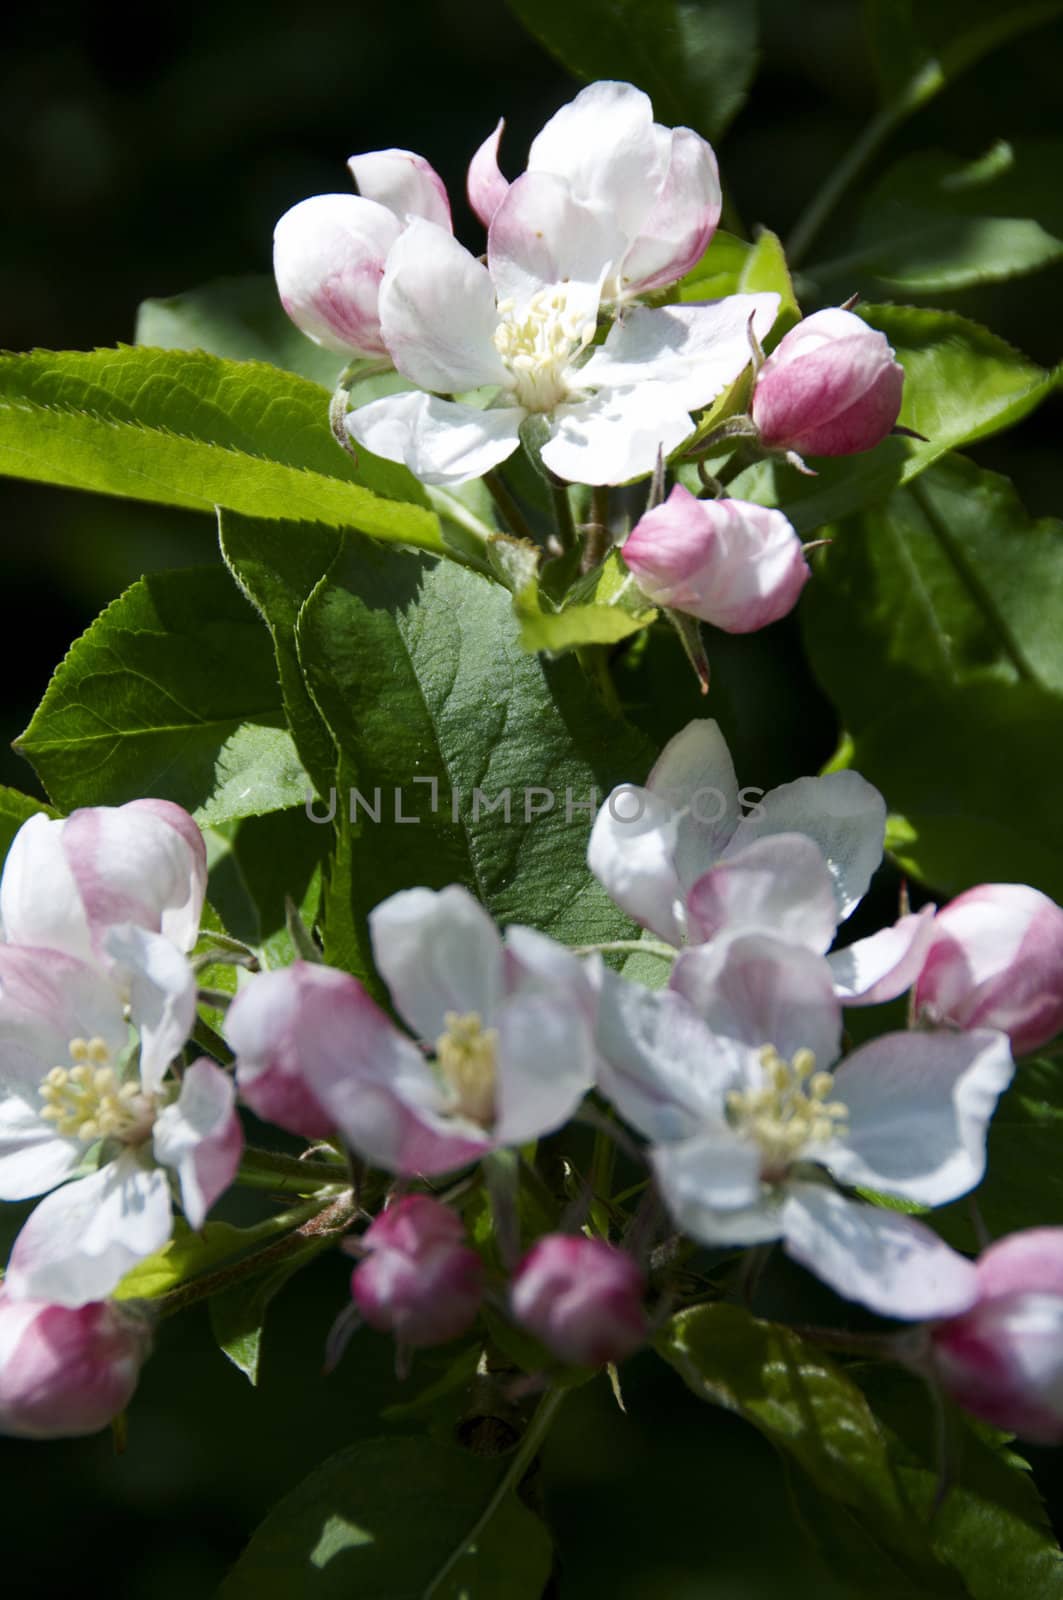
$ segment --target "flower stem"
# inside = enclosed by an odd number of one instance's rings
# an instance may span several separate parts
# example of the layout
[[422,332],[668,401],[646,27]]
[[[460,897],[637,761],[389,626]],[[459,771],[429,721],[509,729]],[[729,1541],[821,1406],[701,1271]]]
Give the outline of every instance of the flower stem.
[[577,535],[567,485],[562,482],[551,479],[550,488],[554,511],[557,537],[563,551],[568,552],[575,548]]
[[483,474],[482,481],[490,494],[501,516],[513,534],[532,543],[537,543],[531,529],[517,503],[497,469],[493,469]]
[[424,1590],[423,1600],[431,1600],[471,1547],[475,1545],[497,1511],[510,1493],[518,1487],[552,1425],[565,1393],[564,1389],[554,1388],[546,1393],[532,1417],[519,1446],[480,1516],[452,1552]]
[[651,939],[631,939],[610,941],[570,947],[574,955],[587,955],[597,953],[628,953],[645,954],[672,961],[676,959],[679,952],[670,945]]
[[346,1166],[338,1161],[303,1159],[275,1152],[251,1148],[246,1148],[235,1181],[243,1186],[273,1190],[277,1192],[291,1191],[305,1194],[324,1188],[349,1187],[349,1178]]

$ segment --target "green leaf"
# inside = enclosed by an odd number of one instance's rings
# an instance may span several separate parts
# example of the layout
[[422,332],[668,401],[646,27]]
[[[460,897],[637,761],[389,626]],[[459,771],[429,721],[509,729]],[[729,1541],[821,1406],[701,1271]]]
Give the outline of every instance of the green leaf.
[[308,783],[285,724],[268,635],[220,566],[151,575],[139,581],[108,607],[66,654],[17,748],[32,762],[48,793],[63,811],[82,805],[117,804],[146,795],[170,799],[193,811],[202,823],[215,822],[304,804]]
[[743,263],[737,279],[736,293],[775,292],[781,297],[779,311],[771,331],[770,345],[774,346],[800,319],[801,315],[782,244],[778,237],[770,230],[762,229]]
[[1017,1592],[1053,1598],[1063,1594],[1063,1562],[1035,1492],[1016,1458],[957,1418],[961,1439],[956,1478],[936,1515],[937,1478],[931,1412],[923,1388],[908,1376],[877,1367],[870,1372],[875,1411],[852,1377],[788,1328],[755,1319],[738,1307],[715,1303],[678,1314],[658,1339],[658,1350],[699,1397],[738,1413],[756,1426],[797,1472],[793,1482],[802,1519],[822,1558],[839,1578],[860,1581],[860,1595],[925,1600],[954,1596],[959,1600],[1009,1600]]
[[207,832],[209,873],[207,894],[228,933],[256,950],[266,967],[289,965],[297,955],[287,925],[287,902],[290,898],[305,926],[313,926],[319,914],[324,861],[331,843],[331,829],[313,822],[305,806],[218,825]]
[[254,1386],[258,1384],[265,1316],[270,1303],[296,1272],[334,1241],[327,1236],[323,1239],[310,1239],[298,1255],[291,1256],[256,1277],[244,1280],[211,1297],[208,1304],[212,1332],[221,1350]]
[[718,299],[737,292],[739,280],[754,246],[722,229],[717,229],[704,255],[676,286],[678,299],[682,302]]
[[612,550],[602,565],[571,588],[561,605],[555,607],[536,579],[526,585],[514,596],[514,610],[520,622],[520,638],[525,650],[558,652],[589,644],[612,644],[650,625],[657,618],[657,610],[641,591],[625,565],[619,551]]
[[1058,898],[1063,897],[1063,826],[1057,798],[1063,778],[1063,650],[1054,613],[1054,598],[1063,585],[1063,522],[1030,520],[1008,481],[952,456],[881,506],[832,530],[832,544],[815,558],[815,578],[802,601],[801,618],[812,667],[834,701],[850,737],[849,763],[882,789],[891,809],[906,818],[908,833],[895,846],[904,869],[950,894],[983,881],[1029,881]]
[[0,356],[0,472],[28,479],[209,511],[218,505],[247,513],[312,517],[336,526],[350,526],[379,538],[443,552],[438,522],[418,482],[403,468],[361,452],[358,466],[334,441],[328,422],[328,395],[315,384],[260,363],[224,361],[208,354],[122,348],[94,351]]
[[[505,1469],[505,1463],[483,1459],[424,1437],[366,1439],[330,1458],[270,1512],[220,1591],[221,1600],[351,1600],[423,1600],[452,1552],[476,1524]],[[551,1571],[551,1546],[544,1527],[511,1493],[446,1581],[432,1589],[433,1600],[539,1600]]]
[[1014,425],[1045,400],[1055,387],[1055,377],[980,326],[953,313],[904,307],[860,306],[859,315],[887,336],[905,370],[904,400],[899,421],[925,437],[926,442],[890,437],[873,450],[851,457],[814,460],[817,476],[807,479],[788,466],[762,463],[739,475],[729,491],[737,497],[781,506],[802,535],[883,499],[896,486],[910,482],[951,449],[957,449]]
[[222,1222],[207,1222],[200,1231],[194,1232],[178,1217],[173,1237],[159,1251],[142,1261],[125,1275],[114,1292],[115,1299],[157,1298],[188,1280],[242,1255],[263,1236],[263,1229],[242,1229]]
[[984,56],[1018,34],[1048,22],[1063,12],[1062,0],[1030,0],[1002,8],[995,0],[866,0],[867,23],[882,99],[888,107],[901,107],[907,115]]
[[904,159],[868,194],[838,244],[838,257],[809,270],[817,286],[844,282],[846,294],[857,288],[880,293],[939,294],[1037,271],[1063,259],[1063,206],[1060,201],[1058,175],[1063,157],[1063,139],[1031,139],[1015,146],[1000,140],[982,157],[969,163],[939,152],[922,152]]
[[757,6],[750,0],[583,0],[575,5],[562,0],[507,0],[511,9],[531,33],[572,72],[588,80],[615,79],[636,83],[652,96],[657,121],[670,125],[690,125],[712,139],[720,135],[744,103],[757,64]]
[[59,813],[45,803],[12,788],[0,784],[0,864],[5,859],[14,838],[24,822],[34,815],[41,813],[54,817]]
[[522,651],[507,591],[451,564],[405,557],[353,537],[300,611],[296,632],[299,660],[312,696],[341,754],[336,783],[340,849],[325,907],[329,958],[364,975],[370,971],[365,916],[383,897],[415,883],[439,888],[453,882],[466,884],[500,922],[523,921],[573,943],[622,937],[631,927],[591,877],[585,863],[591,799],[600,802],[617,782],[639,780],[652,760],[652,750],[639,734],[606,711],[571,656],[549,663]]

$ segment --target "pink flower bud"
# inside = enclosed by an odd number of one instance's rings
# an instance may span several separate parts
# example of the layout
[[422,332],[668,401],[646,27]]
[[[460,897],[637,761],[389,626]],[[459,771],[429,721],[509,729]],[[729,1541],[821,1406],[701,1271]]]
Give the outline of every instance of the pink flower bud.
[[94,1302],[72,1309],[40,1301],[12,1299],[0,1285],[0,1434],[41,1439],[87,1435],[101,1430],[127,1406],[136,1387],[140,1369],[150,1350],[150,1332],[142,1316],[114,1302]]
[[513,1317],[563,1362],[586,1367],[623,1360],[647,1338],[647,1324],[642,1302],[645,1287],[643,1275],[633,1259],[608,1243],[581,1235],[552,1234],[540,1239],[522,1261],[511,1288],[510,1301]]
[[1045,895],[1024,884],[989,884],[970,889],[945,906],[935,917],[933,937],[915,989],[915,1005],[935,1020],[967,1029],[990,1027],[1009,1033],[1015,1054],[1029,1054],[1063,1030],[1063,910]]
[[810,573],[799,538],[787,518],[779,511],[736,500],[699,500],[681,485],[676,485],[666,501],[641,517],[622,548],[624,560],[648,598],[658,604],[693,615],[729,633],[749,633],[779,619],[792,609]]
[[752,414],[763,446],[815,456],[847,455],[871,449],[891,432],[900,410],[904,375],[885,336],[848,311],[832,307],[804,319],[784,337],[760,370],[753,391]]
[[460,1216],[441,1203],[425,1195],[408,1195],[394,1202],[374,1220],[359,1242],[368,1254],[352,1273],[351,1288],[353,1299],[367,1322],[378,1331],[392,1332],[401,1344],[418,1347],[441,1344],[462,1335],[475,1321],[483,1290],[483,1265],[477,1253],[467,1245]]
[[976,1264],[978,1299],[969,1311],[937,1324],[931,1331],[935,1368],[944,1387],[960,1405],[986,1421],[1040,1443],[1063,1443],[1063,1228],[1036,1228],[1011,1235],[988,1248]]
[[381,335],[378,309],[379,289],[388,252],[402,231],[403,223],[384,205],[363,197],[345,193],[311,197],[294,206],[278,221],[274,234],[274,271],[280,299],[289,317],[306,336],[325,348],[351,355],[380,356],[387,354]]
[[309,1139],[330,1137],[335,1123],[310,1088],[305,1069],[312,1054],[327,1053],[349,1022],[344,1003],[355,980],[332,968],[296,960],[291,966],[256,975],[237,995],[227,1014],[224,1035],[236,1054],[236,1081],[241,1100],[260,1118]]

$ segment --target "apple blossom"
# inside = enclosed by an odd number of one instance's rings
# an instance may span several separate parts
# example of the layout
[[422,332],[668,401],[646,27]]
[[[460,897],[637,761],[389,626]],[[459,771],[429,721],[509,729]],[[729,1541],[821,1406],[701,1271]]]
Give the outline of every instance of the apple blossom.
[[944,907],[934,920],[931,939],[915,988],[916,1010],[927,1020],[965,1028],[981,1026],[996,1027],[1009,1034],[1016,1054],[1031,1053],[1063,1031],[1063,910],[1039,890],[1020,884],[985,884],[966,891]]
[[241,1100],[258,1116],[290,1132],[312,1139],[328,1138],[334,1131],[333,1119],[313,1094],[301,1065],[307,1038],[319,1038],[351,989],[347,975],[329,967],[296,960],[290,967],[262,973],[238,992],[227,1013],[224,1033],[237,1058],[236,1080]]
[[92,1434],[107,1426],[130,1402],[151,1344],[150,1327],[142,1314],[130,1306],[98,1301],[73,1308],[36,1300],[17,1300],[0,1284],[0,1435],[47,1439]]
[[700,500],[678,483],[666,501],[647,512],[636,524],[622,547],[624,561],[649,599],[656,604],[691,614],[729,633],[751,632],[779,619],[792,609],[811,574],[798,535],[782,512],[731,499]]
[[105,947],[110,931],[126,923],[163,937],[182,951],[190,951],[197,940],[206,886],[206,854],[202,834],[190,814],[171,802],[146,798],[115,807],[80,808],[63,820],[35,814],[19,829],[7,855],[0,884],[0,916],[6,942],[53,949],[114,969],[115,955]]
[[746,1245],[780,1239],[789,1254],[841,1294],[887,1316],[918,1319],[964,1311],[975,1299],[974,1268],[913,1217],[851,1200],[828,1182],[859,1186],[929,1207],[942,1204],[974,1188],[984,1172],[986,1124],[1014,1069],[1006,1037],[998,1032],[885,1034],[838,1062],[842,1018],[827,962],[807,949],[759,934],[686,953],[667,991],[648,991],[608,973],[604,975],[598,1035],[602,1059],[601,1087],[625,1118],[651,1142],[650,1160],[664,1201],[679,1228],[701,1243]]
[[519,1265],[510,1290],[510,1308],[515,1320],[541,1341],[559,1359],[569,1364],[593,1367],[623,1360],[646,1341],[648,1325],[642,1301],[645,1290],[645,1278],[633,1258],[605,1241],[581,1235],[549,1234],[539,1239]]
[[[352,1148],[373,1164],[399,1174],[435,1174],[466,1165],[499,1145],[518,1145],[558,1127],[570,1116],[593,1081],[594,976],[578,958],[534,930],[511,925],[503,941],[488,915],[462,887],[440,890],[414,889],[391,896],[369,915],[374,959],[401,1017],[424,1043],[422,1048],[391,1021],[356,979],[338,972],[312,978],[297,962],[287,988],[253,977],[239,1000],[237,1039],[252,1039],[253,1060],[260,1063],[259,1044],[276,1021],[285,1070],[299,1071],[310,1094]],[[237,1080],[248,1083],[248,1068],[238,1053]]]
[[830,307],[805,318],[785,336],[760,369],[753,390],[751,412],[762,446],[817,456],[847,455],[872,449],[893,430],[900,410],[904,375],[885,336],[848,310]]
[[[563,179],[542,171],[526,173],[512,185],[490,224],[486,266],[436,224],[414,218],[389,253],[379,300],[382,337],[396,369],[418,389],[381,398],[348,414],[347,427],[356,441],[386,459],[403,462],[427,484],[458,483],[491,470],[518,448],[525,420],[540,417],[545,430],[541,461],[560,478],[594,484],[618,483],[651,472],[661,449],[668,455],[693,432],[690,413],[710,403],[749,363],[748,325],[764,335],[774,320],[779,298],[773,293],[738,295],[711,304],[632,309],[593,349],[603,282],[622,242],[613,218],[576,200]],[[487,406],[455,401],[449,396],[479,389],[491,393]]]
[[975,1266],[977,1298],[970,1310],[937,1324],[930,1330],[933,1368],[941,1383],[957,1402],[987,1422],[1047,1445],[1063,1443],[1063,1228],[1042,1227],[1021,1231],[999,1240],[983,1252]]
[[[643,92],[624,82],[603,81],[590,84],[548,121],[531,145],[526,171],[548,173],[565,180],[575,199],[614,218],[621,233],[617,254],[602,288],[602,303],[622,302],[674,283],[695,265],[709,244],[720,217],[722,198],[716,160],[710,145],[689,128],[668,129],[654,122],[651,102]],[[501,120],[470,162],[467,187],[471,206],[487,228],[511,189],[498,167],[498,150],[504,124]]]
[[358,1242],[366,1254],[352,1274],[351,1289],[354,1302],[372,1328],[393,1333],[401,1345],[425,1347],[449,1341],[467,1331],[476,1319],[483,1288],[484,1269],[479,1255],[467,1245],[461,1217],[440,1202],[426,1195],[409,1195],[392,1202],[371,1224]]
[[387,356],[380,332],[378,297],[388,252],[402,232],[410,215],[423,217],[450,231],[450,206],[441,180],[424,158],[407,151],[394,149],[351,156],[348,165],[360,193],[311,196],[289,209],[277,223],[274,234],[274,272],[282,305],[298,329],[320,346],[353,356]]
[[[60,952],[0,945],[0,1200],[45,1195],[16,1237],[5,1282],[13,1298],[46,1300],[72,1308],[107,1296],[130,1267],[165,1244],[173,1228],[167,1165],[177,1170],[184,1209],[193,1227],[201,1226],[207,1208],[234,1177],[242,1142],[234,1110],[235,1089],[225,1073],[205,1058],[187,1069],[179,1086],[169,1074],[170,1064],[190,1033],[195,1013],[195,981],[186,959],[163,938],[129,928],[114,930],[108,942],[130,971],[139,957],[128,1021],[122,995],[98,969]],[[95,1169],[80,1176],[96,1151]],[[138,1050],[130,1029],[141,1033]]]

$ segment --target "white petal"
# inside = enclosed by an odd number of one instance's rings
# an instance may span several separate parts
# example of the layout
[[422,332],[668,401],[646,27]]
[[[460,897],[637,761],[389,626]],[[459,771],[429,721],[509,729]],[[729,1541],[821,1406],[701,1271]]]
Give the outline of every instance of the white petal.
[[65,819],[51,819],[42,813],[29,818],[18,831],[10,847],[0,882],[0,919],[7,942],[59,950],[87,961],[93,959],[92,939],[74,873],[62,847]]
[[352,156],[348,161],[348,167],[361,195],[385,207],[401,221],[413,215],[452,231],[450,204],[443,181],[425,158],[406,150],[393,148]]
[[623,261],[621,289],[630,295],[674,283],[697,263],[710,241],[720,216],[722,197],[716,160],[710,145],[692,130],[678,127],[669,134],[670,157],[666,178],[651,212],[641,224],[638,238]]
[[80,1140],[58,1137],[51,1124],[41,1119],[38,1108],[17,1094],[0,1098],[0,1200],[15,1201],[45,1193],[69,1175],[78,1165],[85,1147]]
[[879,792],[856,772],[842,771],[822,777],[805,777],[779,787],[766,794],[753,813],[741,822],[729,846],[734,851],[767,834],[800,832],[812,837],[823,853],[834,877],[840,919],[846,918],[863,896],[882,857],[886,812],[885,804]]
[[895,998],[912,986],[921,971],[927,950],[934,937],[934,907],[931,903],[917,913],[902,917],[892,926],[830,954],[828,960],[834,976],[836,991],[843,1004],[854,1005],[876,1004]]
[[183,1076],[179,1100],[164,1109],[155,1122],[153,1144],[156,1160],[177,1170],[184,1212],[192,1229],[200,1230],[214,1201],[227,1189],[235,1176],[243,1146],[243,1136],[235,1105],[235,1085],[232,1079],[212,1062],[203,1057],[190,1065]]
[[513,183],[494,216],[488,236],[488,266],[500,303],[512,298],[519,308],[544,286],[584,284],[591,292],[580,301],[578,309],[584,318],[593,321],[597,313],[598,291],[606,274],[623,253],[626,242],[608,215],[578,202],[565,181],[546,172],[527,172]]
[[597,968],[592,968],[588,959],[580,958],[548,936],[522,925],[509,925],[504,936],[504,965],[506,990],[508,995],[550,995],[568,1009],[575,1011],[593,1026],[597,1011],[600,980]]
[[592,1028],[582,1012],[564,1004],[562,999],[527,993],[511,997],[503,1004],[495,1022],[498,1029],[495,1140],[502,1145],[517,1145],[551,1132],[567,1121],[593,1084],[595,1063]]
[[439,892],[421,888],[398,892],[370,912],[369,923],[375,963],[389,990],[396,1008],[416,1033],[430,1045],[447,1029],[447,1012],[477,1013],[486,1026],[491,1026],[503,994],[503,955],[501,937],[489,915],[464,888],[453,885]]
[[977,1297],[975,1265],[953,1251],[927,1227],[912,1217],[848,1200],[825,1186],[798,1183],[790,1187],[782,1214],[786,1252],[843,1297],[860,1302],[882,1316],[918,1320],[954,1315],[968,1308]]
[[131,926],[112,929],[105,940],[106,951],[129,980],[131,1020],[141,1035],[140,1076],[146,1092],[157,1092],[168,1068],[189,1037],[195,1022],[197,994],[195,975],[186,957],[165,937]]
[[841,1010],[834,994],[830,970],[825,959],[804,948],[762,935],[747,935],[684,951],[674,966],[670,985],[685,997],[713,1031],[756,1048],[770,1043],[788,1060],[800,1049],[810,1049],[823,1069],[837,1058],[841,1037]]
[[705,1244],[753,1244],[778,1238],[782,1231],[778,1198],[761,1184],[759,1176],[759,1153],[755,1147],[723,1132],[673,1144],[659,1145],[652,1152],[652,1162],[663,1199],[675,1223],[691,1237]]
[[519,429],[525,413],[517,408],[483,410],[415,391],[381,398],[347,415],[347,426],[352,438],[376,455],[405,465],[426,484],[457,484],[484,474],[514,453],[519,444]]
[[721,934],[766,933],[823,954],[828,949],[835,935],[836,909],[832,878],[819,848],[803,834],[779,834],[754,841],[742,850],[729,853],[694,884],[687,898],[688,931],[692,941],[708,941]]
[[534,140],[529,151],[528,170],[556,173],[568,180],[577,196],[593,203],[612,216],[628,237],[633,239],[650,210],[665,179],[670,148],[653,122],[652,104],[644,93],[625,83],[602,81],[589,85],[549,120]]
[[5,1282],[9,1292],[17,1299],[40,1299],[71,1308],[107,1298],[128,1270],[167,1243],[173,1223],[168,1182],[163,1170],[142,1165],[135,1151],[129,1150],[94,1174],[68,1184],[49,1195],[36,1207],[15,1241]]
[[492,340],[497,323],[494,288],[487,269],[443,228],[415,218],[392,247],[380,291],[379,307],[382,336],[397,369],[422,389],[440,392],[460,392],[506,381],[507,373]]
[[735,295],[713,303],[677,305],[659,309],[636,306],[628,310],[613,326],[603,346],[595,351],[580,374],[586,387],[613,389],[634,385],[659,384],[667,391],[669,404],[690,411],[707,405],[743,372],[752,358],[747,328],[751,317],[759,339],[767,336],[777,313],[780,298],[773,293]]
[[471,208],[485,228],[489,228],[494,215],[510,187],[498,165],[498,151],[505,124],[501,118],[494,130],[478,148],[469,164],[467,175],[467,195]]
[[685,893],[715,863],[738,824],[740,814],[738,784],[731,756],[722,732],[714,719],[698,719],[691,721],[665,745],[647,780],[648,790],[666,800],[680,814],[676,835],[675,864]]
[[32,1105],[38,1105],[40,1084],[50,1068],[73,1066],[69,1045],[76,1039],[102,1038],[113,1057],[121,1054],[128,1042],[128,1028],[124,1019],[121,997],[113,984],[96,968],[57,951],[0,944],[0,1083]]
[[588,848],[588,866],[620,908],[662,938],[679,945],[684,937],[683,891],[674,861],[679,817],[667,800],[635,785],[622,785],[612,792],[594,820]]
[[860,1048],[841,1065],[835,1074],[835,1097],[848,1107],[849,1133],[844,1141],[832,1146],[825,1163],[840,1181],[890,1193],[928,1205],[939,1205],[972,1189],[984,1175],[986,1130],[1000,1095],[1015,1072],[1007,1037],[990,1029],[967,1033],[901,1033],[885,1035]]
[[628,1122],[649,1139],[664,1143],[690,1139],[710,1128],[725,1129],[725,1095],[743,1080],[746,1049],[714,1035],[681,996],[670,990],[650,991],[607,970],[603,972],[597,1032],[600,1087]]
[[[694,431],[685,401],[665,384],[648,382],[641,387],[605,388],[583,400],[557,406],[550,417],[551,436],[541,450],[543,463],[566,481],[597,485],[620,484],[651,473],[661,450],[667,456]],[[591,362],[582,372],[589,372]]]
[[324,348],[347,354],[385,355],[379,324],[379,290],[388,253],[401,232],[401,224],[389,209],[354,194],[316,195],[297,204],[281,217],[274,231],[273,266],[278,292],[286,313],[304,334]]

